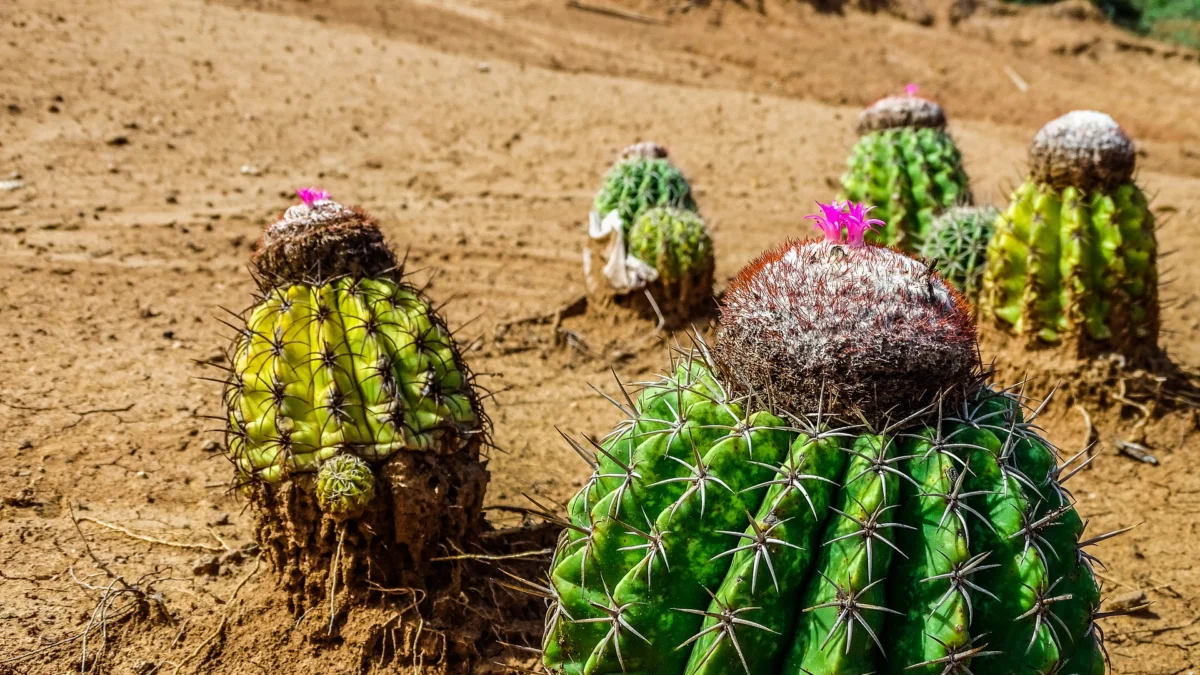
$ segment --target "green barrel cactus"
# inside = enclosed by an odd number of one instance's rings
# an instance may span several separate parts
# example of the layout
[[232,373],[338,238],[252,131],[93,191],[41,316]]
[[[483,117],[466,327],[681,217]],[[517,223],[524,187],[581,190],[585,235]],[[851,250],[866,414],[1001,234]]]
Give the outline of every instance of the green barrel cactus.
[[628,254],[655,270],[655,280],[646,286],[665,315],[685,320],[701,304],[711,299],[715,264],[712,239],[704,222],[696,212],[667,207],[650,209],[641,215],[630,230],[628,240]]
[[626,148],[604,178],[602,186],[594,199],[593,210],[602,219],[615,210],[623,224],[625,234],[646,210],[657,207],[672,207],[693,211],[697,210],[689,182],[677,167],[669,161],[666,150],[657,143],[644,142]]
[[477,524],[488,473],[479,459],[489,429],[472,380],[446,325],[420,290],[408,283],[374,220],[358,209],[343,206],[319,191],[303,190],[303,203],[288,209],[282,219],[266,228],[253,258],[262,294],[238,324],[224,393],[227,454],[235,466],[236,480],[258,508],[258,535],[264,549],[293,585],[313,591],[311,569],[329,566],[331,528],[321,525],[326,520],[351,529],[351,540],[378,583],[388,582],[389,572],[419,567],[434,542],[463,536]]
[[1088,547],[1110,535],[1087,539],[1064,482],[1071,476],[1014,395],[981,382],[974,325],[962,298],[927,266],[893,250],[860,243],[870,225],[862,205],[830,206],[817,223],[830,235],[845,231],[848,240],[787,242],[746,266],[725,294],[716,342],[711,349],[701,341],[637,394],[612,399],[628,418],[591,448],[572,442],[594,471],[569,503],[544,592],[549,599],[542,661],[550,672],[568,675],[774,675],[1010,673],[1103,673],[1105,665],[1096,619],[1100,597]]
[[688,183],[679,170],[668,161],[666,150],[657,144],[646,142],[627,147],[607,176],[590,215],[589,239],[584,251],[584,268],[589,301],[600,307],[627,307],[640,314],[658,318],[670,324],[686,322],[700,306],[711,298],[714,262],[711,236],[697,212]]
[[1083,351],[1116,351],[1132,356],[1155,350],[1159,328],[1157,253],[1154,216],[1143,193],[1132,180],[1136,157],[1133,143],[1108,115],[1091,111],[1075,111],[1048,123],[1037,135],[1031,147],[1031,171],[1027,181],[1016,189],[990,243],[981,299],[982,313],[1010,331],[1041,343],[1073,343]]
[[942,107],[933,102],[910,94],[884,98],[862,112],[857,123],[859,138],[848,161],[848,169],[842,178],[843,195],[850,200],[878,206],[877,216],[885,222],[884,227],[868,236],[870,242],[894,246],[912,253],[929,234],[935,216],[946,208],[972,204],[972,196],[960,153],[952,138],[945,130],[946,120]]
[[970,301],[976,302],[982,287],[982,280],[987,260],[987,249],[1000,213],[996,208],[988,206],[974,207],[954,207],[935,217],[928,233],[918,251],[921,256],[931,262],[944,279],[953,285]]

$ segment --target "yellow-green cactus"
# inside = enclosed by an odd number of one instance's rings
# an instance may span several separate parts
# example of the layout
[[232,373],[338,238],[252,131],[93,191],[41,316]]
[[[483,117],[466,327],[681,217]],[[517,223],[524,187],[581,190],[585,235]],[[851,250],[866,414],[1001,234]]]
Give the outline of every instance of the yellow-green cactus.
[[1155,221],[1143,192],[1132,182],[1135,160],[1134,145],[1109,115],[1079,110],[1052,121],[1038,133],[1031,149],[1032,164],[1029,179],[1016,189],[990,243],[981,299],[982,313],[1014,332],[1049,344],[1069,340],[1131,354],[1155,348],[1159,329]]
[[641,214],[628,234],[628,254],[654,269],[657,277],[649,286],[650,291],[665,313],[686,318],[699,306],[711,298],[715,263],[712,238],[702,219],[693,211],[669,207],[651,209]]
[[233,366],[236,375],[227,392],[230,428],[229,451],[243,479],[276,483],[292,474],[316,472],[324,461],[344,451],[377,463],[404,449],[439,452],[464,445],[481,426],[475,398],[448,331],[416,289],[393,278],[360,279],[341,277],[322,284],[295,283],[270,289],[250,314],[234,352]]
[[252,258],[262,290],[255,305],[239,318],[224,390],[227,453],[235,467],[235,480],[256,506],[256,537],[302,608],[339,585],[322,583],[321,570],[356,569],[340,587],[365,592],[367,581],[383,586],[420,582],[410,574],[421,569],[436,547],[468,537],[478,527],[488,475],[481,458],[488,428],[471,376],[446,325],[422,292],[404,280],[403,271],[374,221],[362,211],[333,202],[324,192],[300,191],[303,201],[266,229]]

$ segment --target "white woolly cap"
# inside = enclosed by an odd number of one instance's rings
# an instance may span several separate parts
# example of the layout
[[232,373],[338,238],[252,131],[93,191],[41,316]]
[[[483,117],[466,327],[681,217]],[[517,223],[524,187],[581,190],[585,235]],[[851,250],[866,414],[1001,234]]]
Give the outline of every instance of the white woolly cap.
[[1089,110],[1082,110],[1068,113],[1048,123],[1037,134],[1030,148],[1032,173],[1035,180],[1061,189],[1070,186],[1086,191],[1097,188],[1108,189],[1130,181],[1136,164],[1136,151],[1133,143],[1120,126],[1107,114]]
[[621,152],[619,156],[619,160],[626,160],[635,158],[658,159],[664,159],[668,157],[668,151],[664,146],[652,141],[644,141],[626,147]]
[[268,244],[279,237],[317,228],[357,217],[353,210],[333,200],[327,198],[314,201],[310,204],[303,203],[290,206],[279,220],[267,226],[263,233],[263,244]]
[[880,100],[860,113],[857,121],[856,130],[861,135],[876,131],[902,127],[943,129],[946,125],[946,116],[941,106],[934,102],[917,96],[890,96]]

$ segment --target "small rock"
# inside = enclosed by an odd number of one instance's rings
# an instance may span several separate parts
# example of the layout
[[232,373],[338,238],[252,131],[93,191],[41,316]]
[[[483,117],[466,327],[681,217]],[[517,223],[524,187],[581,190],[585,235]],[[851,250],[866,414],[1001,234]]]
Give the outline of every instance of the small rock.
[[31,449],[34,447],[33,442],[28,439],[23,439],[18,442],[17,450],[21,451]]
[[226,513],[222,513],[217,517],[209,522],[209,526],[217,527],[220,526],[225,526],[230,524],[230,516]]
[[198,559],[194,565],[192,571],[195,576],[217,576],[220,572],[220,562],[217,556],[210,555]]
[[1144,591],[1136,590],[1117,595],[1107,602],[1104,606],[1105,611],[1112,611],[1127,612],[1135,610],[1140,611],[1144,610],[1149,604],[1149,600]]
[[170,330],[162,332],[162,337],[168,339],[174,339],[175,335],[174,331]]
[[23,177],[20,171],[15,170],[10,173],[9,178],[12,180],[19,180],[23,178]]
[[0,181],[0,191],[13,191],[24,187],[24,181],[13,179],[15,180],[10,180]]
[[1148,448],[1138,443],[1116,439],[1114,443],[1121,454],[1141,462],[1156,466],[1159,464],[1159,460],[1152,454]]
[[490,72],[490,66],[488,62],[480,62],[477,66],[477,70],[482,73]]
[[261,175],[261,171],[255,166],[246,164],[241,166],[240,171],[243,175],[257,176]]
[[130,141],[127,136],[118,134],[109,137],[105,142],[109,145],[118,147],[128,145]]
[[146,479],[148,478],[148,474],[144,471],[139,471],[135,473],[135,477],[141,479]]
[[36,500],[33,488],[28,485],[14,496],[7,496],[0,500],[3,505],[9,506],[15,508],[29,508],[35,506],[39,506],[41,503]]
[[217,452],[220,448],[219,443],[211,439],[204,442],[201,447],[202,451],[207,452]]

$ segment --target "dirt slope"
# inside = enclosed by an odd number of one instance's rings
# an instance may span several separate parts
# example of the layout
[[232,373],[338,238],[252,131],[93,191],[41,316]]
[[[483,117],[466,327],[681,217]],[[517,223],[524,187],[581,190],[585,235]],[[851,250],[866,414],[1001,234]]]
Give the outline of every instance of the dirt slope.
[[[585,475],[552,427],[600,435],[616,421],[615,412],[586,385],[608,386],[610,364],[625,380],[638,380],[666,363],[641,326],[577,318],[566,325],[583,343],[556,349],[547,327],[517,327],[495,340],[498,322],[555,308],[580,290],[580,231],[597,179],[618,146],[648,137],[662,141],[694,180],[703,211],[715,228],[722,279],[772,242],[808,233],[801,220],[815,198],[828,198],[853,138],[852,119],[861,105],[914,81],[946,105],[979,195],[998,203],[1021,172],[1025,144],[1041,123],[1074,107],[1110,111],[1141,142],[1141,181],[1156,197],[1163,248],[1175,250],[1165,344],[1180,363],[1200,368],[1200,270],[1187,255],[1200,241],[1200,70],[1194,54],[1132,39],[1106,26],[1034,13],[977,16],[958,27],[924,27],[880,15],[823,15],[795,3],[772,5],[766,17],[729,5],[718,28],[710,11],[690,12],[665,26],[638,24],[566,8],[556,0],[269,0],[19,0],[0,9],[0,182],[17,173],[23,185],[0,197],[0,500],[0,672],[61,673],[80,669],[79,641],[47,647],[84,630],[107,578],[83,546],[125,580],[161,570],[160,592],[175,622],[144,620],[114,625],[100,666],[114,673],[358,671],[355,644],[317,646],[274,599],[271,576],[248,559],[193,573],[198,558],[250,540],[250,516],[225,490],[231,469],[207,440],[219,397],[196,360],[214,359],[227,335],[214,317],[249,303],[248,247],[264,223],[292,201],[291,188],[315,183],[374,212],[438,299],[458,298],[446,310],[464,340],[481,337],[467,356],[499,395],[490,408],[497,427],[490,504],[518,504],[522,491],[564,501]],[[1102,547],[1113,593],[1149,588],[1153,612],[1107,622],[1114,668],[1119,673],[1184,673],[1197,666],[1200,607],[1196,515],[1200,510],[1195,419],[1172,414],[1142,432],[1161,465],[1138,464],[1114,452],[1112,438],[1131,438],[1134,420],[1095,410],[1105,456],[1073,486],[1095,533],[1143,522],[1133,533]],[[1068,408],[1051,413],[1044,426],[1065,449],[1083,445],[1083,418]],[[73,527],[68,508],[83,516],[177,545],[147,542],[88,521]],[[662,17],[661,3],[625,4]],[[1028,86],[1021,93],[1005,66]]]

